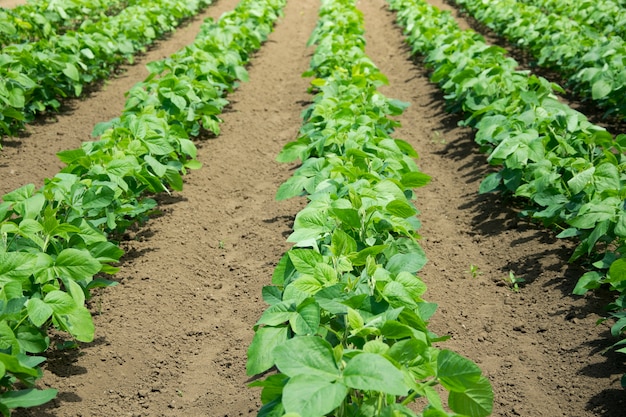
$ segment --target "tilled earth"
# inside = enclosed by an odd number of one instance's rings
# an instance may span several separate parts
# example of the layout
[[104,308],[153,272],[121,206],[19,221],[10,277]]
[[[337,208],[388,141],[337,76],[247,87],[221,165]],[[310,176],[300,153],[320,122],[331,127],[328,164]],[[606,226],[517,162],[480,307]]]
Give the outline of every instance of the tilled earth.
[[[308,81],[299,75],[307,69],[311,51],[305,44],[317,20],[318,0],[290,1],[270,40],[253,59],[249,81],[232,94],[219,137],[197,142],[203,168],[187,176],[184,192],[159,197],[161,214],[144,226],[128,232],[121,244],[127,253],[115,278],[121,285],[98,292],[90,304],[96,324],[96,341],[69,352],[50,351],[42,384],[59,389],[59,397],[45,406],[15,413],[20,416],[64,417],[75,416],[205,416],[214,417],[255,416],[259,406],[259,391],[246,388],[245,361],[254,323],[262,313],[261,288],[269,283],[273,267],[288,247],[286,241],[294,216],[305,205],[305,200],[273,201],[278,186],[291,175],[294,166],[274,162],[282,146],[297,136],[301,113],[311,98],[307,93]],[[457,119],[445,113],[442,96],[419,62],[413,62],[384,0],[361,0],[358,5],[365,15],[367,53],[391,81],[382,93],[411,103],[395,136],[409,141],[420,154],[419,166],[434,179],[430,185],[419,190],[417,205],[421,212],[423,244],[430,261],[420,274],[429,287],[426,298],[441,305],[431,324],[435,332],[452,336],[444,345],[476,361],[492,382],[495,394],[494,416],[555,417],[624,416],[626,407],[619,379],[626,370],[619,355],[602,352],[612,343],[607,325],[595,326],[608,299],[605,294],[576,297],[570,294],[581,271],[567,263],[573,245],[518,217],[514,204],[493,195],[479,196],[476,189],[490,168],[473,143],[473,131],[457,126]],[[203,18],[234,9],[237,0],[220,0],[168,38],[153,46],[135,65],[122,68],[117,75],[93,89],[87,97],[67,102],[61,114],[44,117],[18,138],[5,138],[0,153],[0,194],[30,182],[40,185],[62,167],[54,154],[89,139],[94,124],[118,116],[124,105],[124,92],[147,75],[143,64],[167,56],[193,41]],[[510,272],[525,281],[516,292],[507,281]],[[448,7],[438,0],[432,0],[438,7]]]

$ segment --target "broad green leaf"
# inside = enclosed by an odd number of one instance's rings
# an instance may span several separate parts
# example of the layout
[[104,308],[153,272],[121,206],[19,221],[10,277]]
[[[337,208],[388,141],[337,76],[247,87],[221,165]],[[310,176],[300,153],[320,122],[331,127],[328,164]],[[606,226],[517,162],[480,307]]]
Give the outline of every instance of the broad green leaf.
[[324,287],[323,283],[319,281],[316,277],[308,275],[302,275],[291,283],[291,285],[286,288],[286,291],[290,291],[294,288],[311,296],[313,296]]
[[266,326],[257,330],[249,347],[247,352],[248,356],[246,367],[247,375],[257,375],[271,368],[275,362],[272,353],[274,348],[280,345],[288,339],[288,326],[273,327]]
[[281,397],[283,389],[286,383],[289,379],[286,375],[278,373],[276,374],[270,375],[264,380],[257,380],[253,382],[248,385],[250,387],[262,387],[263,389],[261,395],[261,402],[265,404]]
[[76,66],[68,62],[62,72],[69,78],[73,81],[78,82],[80,81],[80,75]]
[[319,378],[314,375],[300,374],[290,378],[284,388],[282,401],[287,413],[296,413],[302,417],[321,417],[326,415],[338,407],[342,403],[348,392],[348,388],[344,385],[338,382],[334,382]]
[[331,345],[326,341],[319,337],[315,336],[303,336],[290,339],[273,349],[273,355],[278,369],[285,374],[291,377],[298,375],[306,375],[315,376],[321,380],[332,381],[338,379],[340,373],[334,358]]
[[2,362],[6,370],[7,371],[17,375],[27,377],[25,376],[38,377],[38,371],[28,366],[20,361],[15,355],[11,355],[4,353],[0,353],[0,362]]
[[401,180],[402,185],[408,188],[416,188],[427,185],[431,181],[431,177],[421,172],[410,172],[402,175]]
[[414,273],[418,271],[426,264],[427,260],[424,251],[417,253],[396,254],[390,258],[388,263],[384,267],[393,274],[398,274],[404,271],[410,273]]
[[471,387],[480,379],[482,371],[475,363],[449,350],[442,350],[437,357],[437,375],[442,385],[448,390],[462,392]]
[[493,393],[491,385],[488,379],[482,376],[478,380],[462,392],[453,391],[449,393],[448,404],[451,410],[462,415],[470,417],[486,417],[492,413],[493,405]]
[[374,256],[374,257],[384,251],[388,247],[385,245],[378,245],[374,246],[371,246],[364,249],[355,254],[353,254],[349,257],[354,265],[357,266],[365,265],[367,260],[369,256]]
[[604,98],[610,94],[613,90],[613,86],[605,80],[601,79],[593,83],[592,88],[592,99],[597,100]]
[[619,282],[626,281],[626,259],[622,258],[619,258],[612,263],[609,269],[608,282],[614,284]]
[[86,210],[95,209],[99,209],[104,208],[110,206],[115,199],[115,194],[114,190],[107,186],[101,186],[95,187],[95,186],[89,188],[85,193],[82,200],[83,206]]
[[13,331],[9,325],[4,319],[0,323],[0,349],[10,352],[14,355],[21,352],[20,346],[16,337]]
[[56,389],[50,389],[40,390],[32,388],[21,390],[4,392],[0,396],[0,403],[10,409],[35,407],[46,403],[55,398],[58,392]]
[[583,190],[591,181],[593,177],[596,168],[592,166],[592,167],[578,173],[571,178],[567,183],[569,187],[573,194],[576,194]]
[[18,342],[22,351],[30,353],[40,353],[45,351],[49,346],[49,339],[44,330],[40,330],[30,325],[25,324],[20,326],[15,333]]
[[37,256],[29,253],[7,252],[3,253],[0,253],[0,282],[7,282],[14,279],[19,280],[29,277],[34,272],[33,270],[37,261]]
[[340,229],[334,229],[331,240],[331,251],[335,256],[348,255],[356,251],[357,245],[356,241],[349,235]]
[[282,301],[282,293],[278,287],[274,286],[265,286],[262,290],[262,295],[263,299],[266,303],[270,305],[274,305]]
[[417,358],[424,353],[424,345],[420,343],[413,339],[408,339],[399,341],[392,345],[386,353],[387,356],[392,359],[401,364],[409,364]]
[[323,262],[323,258],[322,255],[315,251],[310,249],[293,249],[287,252],[287,253],[292,263],[297,271],[302,274],[311,275],[315,275],[315,268],[317,264]]
[[276,326],[289,321],[295,312],[291,302],[283,302],[272,305],[264,311],[262,315],[257,322],[256,325],[263,324],[272,326]]
[[479,193],[483,194],[491,192],[496,191],[502,182],[502,172],[494,172],[496,173],[491,173],[484,178],[481,182],[479,188]]
[[413,217],[417,212],[413,207],[404,200],[396,199],[387,204],[386,209],[390,214],[403,218]]
[[365,326],[365,324],[364,320],[358,311],[355,310],[351,308],[347,308],[347,318],[349,327],[353,330],[357,330],[360,329]]
[[63,250],[57,257],[54,263],[54,270],[58,276],[66,276],[75,280],[80,281],[84,279],[93,277],[101,268],[101,263],[94,258],[88,251],[70,248]]
[[417,304],[413,297],[411,295],[404,287],[400,282],[392,281],[385,285],[382,292],[383,297],[388,300],[390,305],[394,307],[400,307],[415,308]]
[[27,301],[26,305],[29,319],[36,326],[41,326],[52,316],[53,312],[52,307],[42,300],[37,298],[32,298]]
[[307,335],[314,335],[316,334],[320,324],[320,309],[318,304],[312,299],[310,299],[298,305],[296,313],[290,318],[290,322],[292,329],[296,335],[302,336]]
[[74,299],[68,294],[62,291],[55,290],[47,294],[43,301],[53,310],[53,322],[63,330],[67,331],[79,341],[86,342],[92,342],[94,335],[94,324],[90,313],[85,307],[77,305]]
[[362,390],[377,391],[395,395],[407,395],[408,389],[404,382],[404,375],[386,359],[380,355],[369,353],[360,353],[352,358],[345,367],[342,380],[348,387]]
[[[54,314],[63,315],[67,315],[69,314],[78,307],[76,303],[72,297],[68,294],[59,290],[55,290],[48,293],[45,297],[43,301],[47,306],[51,308]],[[38,303],[33,307],[35,311],[41,309]],[[41,312],[37,312],[38,317],[43,317],[44,314]]]

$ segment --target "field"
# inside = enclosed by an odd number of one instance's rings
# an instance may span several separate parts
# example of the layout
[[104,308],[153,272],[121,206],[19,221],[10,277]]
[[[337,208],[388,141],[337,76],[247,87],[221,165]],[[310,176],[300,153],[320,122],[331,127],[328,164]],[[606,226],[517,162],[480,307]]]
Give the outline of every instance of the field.
[[[262,287],[270,283],[272,271],[290,245],[287,241],[297,212],[305,206],[305,198],[275,201],[276,191],[298,165],[276,163],[275,158],[286,143],[295,139],[302,122],[300,114],[312,100],[307,91],[311,79],[300,77],[308,68],[313,48],[305,45],[317,22],[318,0],[289,1],[269,40],[252,58],[248,80],[226,98],[231,102],[222,115],[221,134],[195,140],[203,167],[185,176],[184,191],[157,195],[160,213],[124,234],[121,246],[126,253],[114,278],[120,285],[99,290],[88,304],[95,321],[95,340],[71,351],[49,350],[40,386],[59,389],[58,397],[44,406],[16,411],[15,416],[67,417],[72,416],[255,416],[260,406],[259,389],[247,389],[246,352],[254,334],[252,329],[265,308],[261,295]],[[419,274],[428,287],[427,300],[440,305],[430,324],[433,332],[452,337],[441,344],[478,363],[495,390],[493,416],[614,417],[624,415],[626,400],[619,380],[626,371],[621,354],[607,349],[614,343],[609,324],[596,325],[611,297],[602,291],[576,296],[571,294],[582,269],[567,262],[576,244],[520,217],[515,202],[495,194],[478,194],[478,185],[491,169],[473,141],[473,129],[458,126],[458,117],[445,112],[442,94],[419,62],[413,60],[385,0],[360,0],[357,4],[365,19],[366,52],[390,82],[380,90],[384,95],[410,103],[394,136],[405,139],[419,152],[419,168],[433,178],[431,183],[417,190],[416,206],[420,212],[422,244],[429,261]],[[60,113],[39,119],[17,138],[3,138],[0,154],[0,196],[29,182],[39,186],[63,167],[54,154],[89,140],[94,124],[118,117],[124,106],[124,93],[147,76],[144,64],[167,56],[193,41],[204,18],[217,17],[236,6],[238,0],[219,0],[114,76],[89,90],[84,98],[66,101]],[[466,29],[471,23],[455,11],[459,24]],[[453,10],[446,2],[430,0],[437,7]]]

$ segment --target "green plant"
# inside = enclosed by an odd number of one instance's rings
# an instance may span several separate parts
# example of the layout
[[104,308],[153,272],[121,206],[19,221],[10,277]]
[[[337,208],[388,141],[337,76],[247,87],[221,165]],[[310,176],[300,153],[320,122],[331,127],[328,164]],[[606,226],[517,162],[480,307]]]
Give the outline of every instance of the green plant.
[[472,278],[476,278],[480,275],[482,275],[482,273],[479,269],[479,267],[473,264],[471,264],[468,271],[465,271],[469,273]]
[[30,356],[44,352],[50,345],[49,328],[54,327],[67,333],[70,339],[57,345],[59,349],[76,347],[79,342],[91,342],[94,336],[94,324],[85,303],[94,288],[116,285],[102,276],[118,271],[112,264],[118,262],[123,252],[111,239],[134,223],[145,221],[157,204],[145,195],[183,189],[182,176],[190,169],[200,168],[194,143],[188,138],[203,128],[218,133],[219,113],[228,102],[222,97],[248,75],[244,67],[253,51],[265,40],[284,5],[283,0],[252,1],[244,0],[234,11],[224,14],[219,21],[206,20],[195,42],[170,58],[150,65],[151,76],[130,91],[121,117],[95,127],[94,134],[99,140],[84,143],[77,149],[60,152],[59,157],[67,166],[38,190],[31,183],[4,195],[0,204],[0,391],[0,413],[8,417],[12,408],[38,405],[54,397],[57,390],[38,390],[30,388],[41,375],[41,356]]
[[514,275],[513,271],[509,271],[508,277],[504,279],[510,289],[515,292],[519,292],[520,288],[519,289],[519,284],[524,283],[525,279],[517,277]]
[[277,159],[284,162],[300,159],[302,164],[277,192],[278,200],[306,194],[309,204],[296,215],[292,233],[287,240],[295,245],[280,260],[272,277],[272,285],[262,288],[263,299],[269,305],[255,325],[255,335],[248,351],[247,371],[249,375],[261,374],[276,366],[278,372],[250,385],[262,388],[260,416],[341,417],[418,416],[406,406],[419,397],[425,400],[424,416],[448,416],[436,385],[447,391],[447,406],[457,414],[480,417],[491,413],[493,396],[490,384],[476,364],[451,351],[435,348],[434,343],[446,340],[428,331],[428,322],[437,306],[422,299],[427,287],[416,275],[427,260],[417,241],[419,237],[413,189],[427,184],[430,178],[418,170],[413,158],[418,156],[407,142],[389,137],[397,123],[388,117],[402,113],[407,103],[388,99],[376,90],[387,80],[365,54],[362,17],[351,0],[328,0],[323,2],[319,20],[309,42],[317,45],[307,75],[313,75],[314,104],[303,112],[304,121],[298,139],[285,145]]

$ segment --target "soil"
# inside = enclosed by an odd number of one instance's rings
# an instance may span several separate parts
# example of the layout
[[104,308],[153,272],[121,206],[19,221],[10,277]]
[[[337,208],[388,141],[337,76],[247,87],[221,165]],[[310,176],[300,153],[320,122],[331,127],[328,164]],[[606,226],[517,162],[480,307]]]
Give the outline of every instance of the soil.
[[[49,351],[41,387],[59,388],[58,398],[40,408],[15,412],[16,416],[59,417],[98,416],[207,416],[216,417],[255,416],[260,404],[258,390],[246,388],[245,362],[254,324],[264,308],[260,289],[269,283],[273,267],[288,247],[286,240],[295,215],[305,204],[304,199],[274,202],[275,189],[291,175],[294,165],[275,163],[275,157],[283,145],[296,137],[301,121],[299,115],[311,98],[307,93],[308,81],[299,75],[308,68],[311,51],[305,45],[317,19],[318,0],[290,1],[276,29],[249,67],[250,80],[231,95],[220,137],[197,142],[203,168],[186,177],[185,191],[159,197],[161,214],[123,237],[122,248],[127,251],[116,279],[119,285],[98,292],[90,302],[96,327],[96,340],[73,351]],[[358,5],[365,15],[367,53],[391,81],[382,93],[411,103],[395,136],[409,141],[420,154],[420,167],[434,179],[418,192],[423,246],[430,260],[420,275],[430,288],[426,298],[441,306],[431,323],[434,332],[452,337],[441,345],[475,360],[492,382],[495,394],[494,416],[555,417],[624,416],[626,401],[618,380],[626,370],[621,355],[602,352],[612,344],[608,325],[595,325],[610,297],[600,293],[578,298],[570,294],[581,271],[567,262],[574,244],[554,238],[554,234],[519,217],[515,201],[503,201],[498,195],[477,195],[478,184],[490,168],[473,143],[473,131],[457,126],[458,119],[445,113],[442,96],[419,62],[413,62],[384,0],[361,0]],[[143,63],[166,56],[192,41],[204,16],[216,17],[235,6],[238,0],[221,0],[144,55],[82,99],[68,102],[63,113],[42,119],[18,138],[4,139],[0,157],[0,194],[31,181],[38,185],[61,168],[54,154],[89,139],[94,124],[118,116],[123,106],[124,92],[146,75]],[[507,282],[510,272],[522,280],[517,291]]]
[[25,0],[1,0],[0,3],[0,7],[5,8],[11,8],[27,3],[27,1]]

